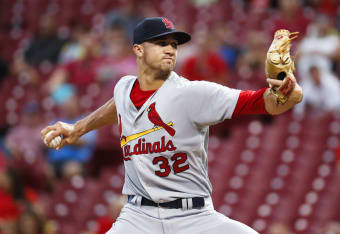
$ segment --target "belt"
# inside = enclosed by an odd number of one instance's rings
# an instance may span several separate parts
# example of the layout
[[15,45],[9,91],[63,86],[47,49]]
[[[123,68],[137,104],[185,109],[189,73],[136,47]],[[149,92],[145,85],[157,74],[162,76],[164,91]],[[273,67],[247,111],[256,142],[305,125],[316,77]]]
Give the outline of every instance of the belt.
[[[142,197],[141,201],[141,205],[148,206],[161,207],[166,208],[181,209],[182,207],[182,200],[184,199],[177,199],[173,201],[161,203],[157,203],[153,201],[146,198]],[[192,200],[192,209],[204,207],[205,203],[204,198],[202,197],[193,197]],[[128,202],[131,202],[135,195],[128,195]]]

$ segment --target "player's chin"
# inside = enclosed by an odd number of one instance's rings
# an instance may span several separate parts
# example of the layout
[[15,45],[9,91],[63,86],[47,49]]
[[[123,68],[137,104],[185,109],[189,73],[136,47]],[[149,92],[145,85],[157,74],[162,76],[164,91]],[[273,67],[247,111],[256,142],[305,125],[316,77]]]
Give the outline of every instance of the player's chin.
[[174,63],[172,62],[169,62],[161,64],[160,69],[161,70],[164,72],[169,72],[173,71],[174,67]]

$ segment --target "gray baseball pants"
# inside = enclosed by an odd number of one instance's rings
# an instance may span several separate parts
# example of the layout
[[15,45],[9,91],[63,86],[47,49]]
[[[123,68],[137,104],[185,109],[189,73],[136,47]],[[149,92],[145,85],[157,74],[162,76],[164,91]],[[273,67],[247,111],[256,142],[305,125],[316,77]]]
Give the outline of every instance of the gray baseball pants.
[[106,234],[225,234],[258,234],[257,232],[246,225],[237,221],[233,220],[214,210],[213,204],[211,198],[205,198],[205,207],[198,209],[193,209],[186,207],[186,209],[173,209],[150,206],[140,206],[140,199],[135,199],[135,201],[127,203],[123,208],[119,216],[113,226]]

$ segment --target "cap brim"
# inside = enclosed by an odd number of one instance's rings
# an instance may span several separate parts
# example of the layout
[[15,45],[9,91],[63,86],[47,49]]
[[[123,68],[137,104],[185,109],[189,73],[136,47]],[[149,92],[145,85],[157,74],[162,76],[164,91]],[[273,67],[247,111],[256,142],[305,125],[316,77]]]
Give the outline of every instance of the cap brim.
[[170,32],[166,32],[152,37],[147,38],[145,41],[149,41],[155,39],[161,38],[169,35],[173,35],[176,40],[177,40],[179,45],[183,44],[191,40],[191,35],[187,33],[179,31],[174,31]]

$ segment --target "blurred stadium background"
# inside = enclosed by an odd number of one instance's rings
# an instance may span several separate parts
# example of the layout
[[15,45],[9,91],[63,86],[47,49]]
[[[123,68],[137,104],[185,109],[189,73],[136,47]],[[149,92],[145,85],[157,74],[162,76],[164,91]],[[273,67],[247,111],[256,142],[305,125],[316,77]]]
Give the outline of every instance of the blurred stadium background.
[[300,32],[300,38],[293,43],[292,51],[297,63],[297,78],[305,90],[304,102],[289,112],[278,117],[262,116],[243,117],[212,127],[209,149],[210,176],[213,186],[213,197],[216,209],[226,215],[249,225],[261,233],[272,234],[312,234],[339,233],[340,209],[340,79],[340,1],[336,0],[127,0],[0,0],[0,211],[0,234],[36,233],[85,234],[104,233],[114,220],[124,199],[120,196],[124,175],[117,126],[109,126],[86,136],[76,145],[57,152],[46,148],[40,139],[40,130],[48,124],[60,120],[73,122],[101,105],[112,96],[114,85],[121,76],[136,73],[135,59],[131,49],[131,37],[134,24],[146,16],[165,16],[174,22],[177,28],[191,32],[193,37],[192,42],[179,48],[177,72],[193,80],[209,80],[240,89],[259,89],[266,86],[264,74],[264,59],[274,31],[281,28]]

